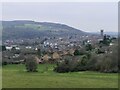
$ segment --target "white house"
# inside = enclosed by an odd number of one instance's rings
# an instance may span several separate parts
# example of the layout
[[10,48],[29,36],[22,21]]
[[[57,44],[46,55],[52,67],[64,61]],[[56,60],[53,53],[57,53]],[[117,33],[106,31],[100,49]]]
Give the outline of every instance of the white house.
[[10,46],[6,46],[6,50],[11,50],[13,48]]

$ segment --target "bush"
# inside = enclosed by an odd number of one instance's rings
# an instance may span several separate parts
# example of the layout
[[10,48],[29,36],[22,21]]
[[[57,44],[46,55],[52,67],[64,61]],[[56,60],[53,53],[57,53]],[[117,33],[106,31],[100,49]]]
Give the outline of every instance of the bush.
[[95,66],[98,59],[98,56],[96,55],[92,55],[90,59],[88,61],[86,65],[87,70],[91,70],[92,71],[96,70],[96,67]]
[[91,51],[93,48],[91,44],[87,44],[86,47],[86,51]]
[[79,50],[75,50],[74,55],[77,56],[75,55],[80,55],[80,51]]
[[2,51],[6,51],[6,47],[4,46],[2,46]]
[[68,63],[69,65],[69,61],[67,60],[61,62],[57,62],[57,67],[54,68],[54,71],[61,73],[69,72],[70,71],[69,67]]
[[[113,51],[113,53],[107,55],[106,62],[107,63],[108,62],[109,67],[108,68],[108,72],[118,72],[119,71],[118,64],[118,53]],[[117,50],[116,49],[116,51],[117,51]]]
[[62,73],[69,72],[69,68],[66,64],[66,66],[62,67],[64,66],[59,66],[53,70],[60,73]]
[[7,65],[8,64],[5,60],[4,62],[3,60],[2,65]]
[[31,55],[27,56],[25,59],[26,63],[26,68],[28,72],[37,72],[37,63],[34,56],[33,55],[29,56]]
[[[66,59],[61,62],[57,64],[57,67],[55,67],[54,71],[59,72],[68,72],[83,71],[87,71],[85,70],[92,71],[96,71],[108,73],[116,73],[120,71],[120,64],[118,64],[120,61],[120,59],[118,59],[118,46],[116,47],[117,46],[112,46],[111,51],[107,52],[109,53],[99,54],[87,52],[83,55],[79,57],[81,59],[79,60],[74,58],[77,57],[79,56],[73,56],[75,57],[71,59],[72,58],[68,58],[66,61]],[[78,51],[79,50],[75,51],[78,52]]]
[[75,65],[74,71],[85,71],[86,69],[86,65],[88,61],[88,57],[85,55],[83,56],[82,57],[80,60],[79,59]]
[[85,66],[86,67],[87,60],[87,56],[83,56],[81,60],[75,60],[74,58],[72,59],[68,59],[70,60],[66,59],[62,61],[57,63],[57,67],[54,68],[54,71],[61,73],[70,72],[81,71],[85,71],[86,70]]
[[[117,59],[112,59],[112,55],[111,54],[107,54],[105,55],[100,58],[99,59],[96,63],[96,71],[105,72],[111,73],[112,72],[118,72],[118,66]],[[111,56],[110,57],[110,55],[111,55]]]
[[96,53],[99,54],[105,53],[105,51],[104,50],[99,48],[100,49],[97,49]]
[[86,53],[86,52],[84,48],[79,49],[81,50],[76,49],[74,53],[74,56],[81,55],[87,54]]

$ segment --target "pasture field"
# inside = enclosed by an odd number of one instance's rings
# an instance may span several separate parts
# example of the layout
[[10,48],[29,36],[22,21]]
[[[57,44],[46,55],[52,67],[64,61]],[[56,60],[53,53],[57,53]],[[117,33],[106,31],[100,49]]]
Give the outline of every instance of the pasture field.
[[[114,73],[103,73],[95,72],[85,71],[79,72],[61,73],[57,73],[53,71],[53,69],[55,65],[53,64],[42,64],[38,65],[38,72],[26,72],[25,65],[21,64],[17,64],[19,65],[9,65],[3,66],[2,71],[2,87],[5,88],[117,88],[118,86],[118,74]],[[47,66],[48,68],[48,69],[46,68]]]

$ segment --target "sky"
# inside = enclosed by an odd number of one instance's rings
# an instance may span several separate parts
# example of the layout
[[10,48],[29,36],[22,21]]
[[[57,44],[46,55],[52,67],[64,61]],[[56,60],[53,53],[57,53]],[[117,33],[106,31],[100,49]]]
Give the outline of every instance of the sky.
[[41,22],[52,22],[65,24],[81,30],[88,32],[98,32],[102,29],[107,32],[117,32],[118,30],[118,3],[116,2],[2,2],[2,20],[8,21],[17,20],[31,20]]

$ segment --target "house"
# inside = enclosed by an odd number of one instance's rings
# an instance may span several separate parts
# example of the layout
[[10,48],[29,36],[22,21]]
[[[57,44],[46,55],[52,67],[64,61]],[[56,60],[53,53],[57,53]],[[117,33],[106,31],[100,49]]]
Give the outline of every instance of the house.
[[16,45],[12,45],[10,46],[6,46],[6,50],[10,51],[14,48],[16,50],[20,50],[20,48]]
[[14,48],[17,50],[20,50],[20,48],[18,47]]
[[8,51],[12,50],[12,46],[6,46],[6,50],[10,50]]
[[48,61],[51,57],[46,54],[42,57],[43,61]]
[[69,52],[70,55],[74,55],[75,50],[74,49],[70,49]]
[[68,53],[68,51],[64,50],[62,53],[62,55],[67,55]]
[[17,58],[21,55],[18,54],[13,55],[15,56],[11,56],[14,58]]
[[113,46],[115,44],[111,43],[110,42],[110,46]]
[[36,56],[35,55],[35,59],[38,65],[39,64],[43,62],[43,61]]
[[52,58],[53,60],[60,59],[60,55],[56,52],[54,52],[52,56]]
[[38,51],[38,48],[35,48],[36,51]]
[[33,47],[29,46],[24,47],[27,49],[31,49]]

